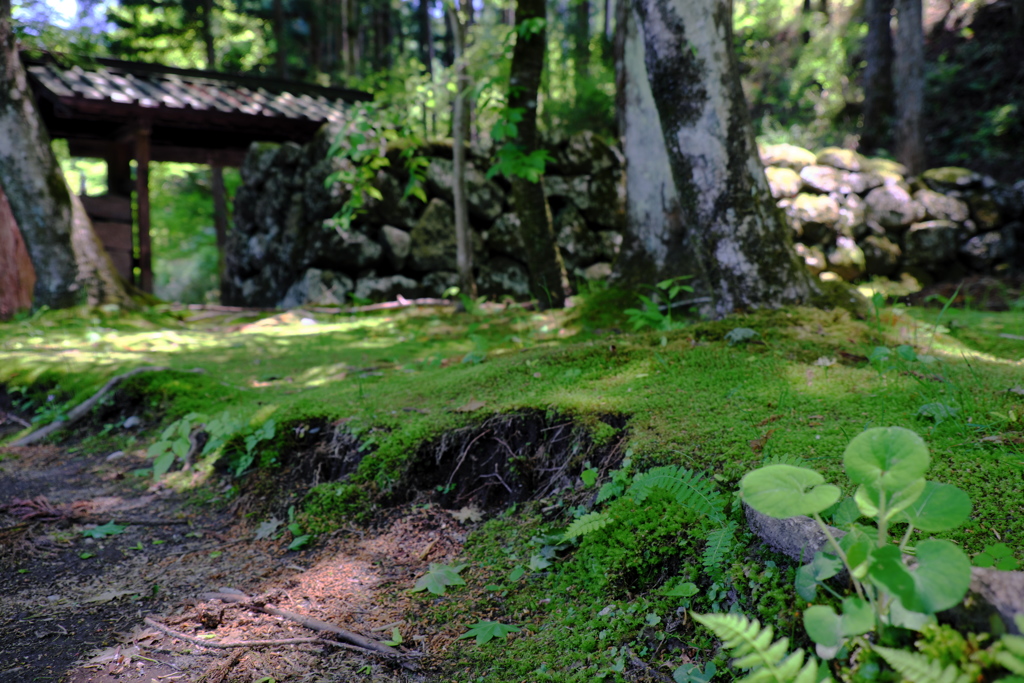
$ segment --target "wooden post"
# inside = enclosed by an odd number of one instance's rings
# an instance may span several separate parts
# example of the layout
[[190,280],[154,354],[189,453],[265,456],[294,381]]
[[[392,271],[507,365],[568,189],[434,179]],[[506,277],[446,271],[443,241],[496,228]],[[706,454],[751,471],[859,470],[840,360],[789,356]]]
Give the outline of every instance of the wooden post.
[[151,251],[150,226],[150,205],[148,188],[150,153],[150,135],[151,129],[149,123],[142,123],[136,133],[135,140],[135,156],[137,164],[135,185],[138,217],[138,234],[140,281],[140,286],[143,291],[149,293],[153,292],[152,256]]

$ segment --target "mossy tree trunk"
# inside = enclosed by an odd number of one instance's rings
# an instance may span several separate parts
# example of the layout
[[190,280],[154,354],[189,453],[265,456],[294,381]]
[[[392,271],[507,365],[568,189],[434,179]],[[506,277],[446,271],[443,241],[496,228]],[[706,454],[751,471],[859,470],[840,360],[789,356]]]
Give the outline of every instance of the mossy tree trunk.
[[[525,256],[528,264],[531,295],[537,299],[541,308],[562,308],[569,292],[567,276],[555,238],[550,209],[541,184],[515,175],[511,180],[513,208],[519,219],[526,250]],[[527,156],[537,149],[537,119],[538,97],[546,45],[546,29],[531,20],[546,19],[545,0],[518,0],[515,17],[520,26],[530,26],[529,30],[520,31],[516,38],[510,70],[510,90],[508,108],[522,112],[515,143]]]
[[922,0],[896,0],[897,20],[894,67],[894,77],[896,89],[896,113],[897,117],[896,134],[897,159],[908,168],[909,174],[917,174],[924,170],[926,161],[923,126],[924,86],[924,45]]
[[890,22],[893,0],[866,0],[864,12],[868,30],[864,45],[866,65],[863,74],[864,101],[863,108],[863,124],[860,143],[862,151],[872,152],[888,145],[889,130],[893,99],[892,76],[893,50]]
[[623,56],[624,146],[627,162],[627,229],[617,268],[617,278],[633,283],[651,283],[670,276],[692,275],[700,294],[711,297],[710,313],[718,318],[736,311],[806,302],[817,288],[793,250],[791,232],[773,201],[757,151],[732,49],[732,21],[730,0],[634,0],[628,15]]
[[70,190],[50,146],[49,136],[36,109],[25,71],[20,61],[12,29],[10,0],[0,0],[0,180],[34,267],[36,279],[33,295],[33,306],[67,307],[82,303],[101,304],[110,303],[127,304],[129,299],[79,200]]

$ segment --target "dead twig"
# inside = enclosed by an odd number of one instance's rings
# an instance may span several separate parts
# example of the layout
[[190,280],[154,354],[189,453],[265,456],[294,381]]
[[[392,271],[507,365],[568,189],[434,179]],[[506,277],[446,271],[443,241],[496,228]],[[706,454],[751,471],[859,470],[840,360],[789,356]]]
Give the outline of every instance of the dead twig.
[[185,634],[174,630],[149,617],[144,617],[144,623],[172,637],[203,647],[215,649],[223,649],[268,646],[275,646],[326,642],[324,638],[313,637],[305,637],[282,639],[273,639],[242,641],[227,641],[229,642],[207,640]]
[[[81,419],[91,411],[99,401],[105,395],[121,382],[136,375],[147,372],[154,372],[170,370],[167,366],[145,366],[134,369],[111,378],[103,387],[89,398],[69,411],[66,419],[55,421],[35,431],[11,444],[16,447],[31,445],[58,431],[67,427]],[[197,368],[183,372],[206,373],[203,369]]]

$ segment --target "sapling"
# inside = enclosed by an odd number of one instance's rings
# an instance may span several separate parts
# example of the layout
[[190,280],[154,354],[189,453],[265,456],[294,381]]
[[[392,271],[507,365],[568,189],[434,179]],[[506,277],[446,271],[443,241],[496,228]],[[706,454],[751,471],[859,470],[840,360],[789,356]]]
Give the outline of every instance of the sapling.
[[[819,585],[841,599],[841,614],[828,605],[813,605],[804,610],[804,625],[820,656],[830,660],[851,640],[873,631],[884,641],[886,627],[917,629],[932,620],[934,614],[957,605],[965,595],[971,579],[970,563],[963,551],[949,541],[930,539],[911,545],[914,530],[936,533],[960,526],[970,515],[971,501],[967,494],[955,486],[926,481],[923,476],[931,461],[926,444],[916,433],[902,427],[870,428],[853,439],[844,452],[843,462],[849,480],[858,487],[853,497],[840,502],[841,490],[811,469],[784,464],[769,465],[748,473],[739,483],[742,500],[763,515],[782,519],[803,515],[813,517],[827,538],[827,546],[797,573],[796,588],[801,597],[813,602]],[[823,583],[844,569],[849,573],[855,595],[840,596]],[[822,518],[827,513],[847,528],[839,535]],[[904,523],[906,528],[896,541],[890,536],[894,525]],[[861,517],[872,519],[873,526],[857,523]]]

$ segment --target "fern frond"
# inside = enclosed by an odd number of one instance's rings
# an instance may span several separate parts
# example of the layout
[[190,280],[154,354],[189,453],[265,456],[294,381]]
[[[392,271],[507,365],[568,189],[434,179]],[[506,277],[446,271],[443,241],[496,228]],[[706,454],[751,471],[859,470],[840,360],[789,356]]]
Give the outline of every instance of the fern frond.
[[613,498],[616,498],[622,494],[624,490],[622,483],[611,481],[613,482],[606,482],[600,489],[595,503],[599,504]]
[[724,564],[726,556],[732,549],[738,523],[730,521],[721,527],[709,533],[706,538],[706,546],[701,559],[702,564],[707,572],[713,577],[718,578],[724,571]]
[[798,650],[788,654],[788,637],[773,642],[773,628],[767,625],[762,629],[758,621],[741,614],[717,614],[703,615],[691,613],[694,619],[708,628],[719,638],[736,659],[732,663],[734,667],[750,669],[749,674],[736,683],[815,683],[819,680],[817,660],[812,656],[805,662],[804,651]]
[[1004,634],[999,641],[1002,647],[996,656],[997,661],[1005,668],[1015,674],[1020,675],[1024,675],[1024,637],[1008,634]]
[[932,659],[922,654],[875,645],[873,649],[896,671],[906,679],[915,683],[970,683],[971,680],[969,676],[957,670],[955,666],[951,664],[945,667],[937,660]]
[[573,521],[564,533],[564,538],[569,539],[588,534],[603,528],[612,522],[613,518],[609,514],[598,512],[591,512]]
[[654,468],[635,477],[628,491],[628,495],[638,502],[642,502],[656,489],[663,490],[671,494],[678,503],[710,518],[719,523],[724,522],[724,513],[725,501],[713,483],[699,474],[678,466],[663,466]]

